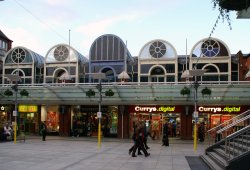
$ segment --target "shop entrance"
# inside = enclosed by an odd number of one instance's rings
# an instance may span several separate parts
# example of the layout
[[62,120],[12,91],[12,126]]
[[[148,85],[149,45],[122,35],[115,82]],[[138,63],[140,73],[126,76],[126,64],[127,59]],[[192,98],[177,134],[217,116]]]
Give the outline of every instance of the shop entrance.
[[[83,107],[79,110],[75,110],[73,115],[72,116],[72,136],[98,136],[98,130],[99,118],[98,120],[97,114],[98,108],[96,107],[90,108],[86,106],[87,107]],[[101,128],[101,135],[104,137],[117,137],[118,121],[118,106],[110,106],[106,107],[102,107]]]
[[33,134],[37,133],[39,128],[38,125],[38,113],[20,113],[20,116],[18,121],[19,127],[20,132],[23,132]]
[[146,129],[148,132],[150,128],[151,130],[151,134],[152,138],[156,140],[160,140],[162,138],[163,126],[166,122],[168,123],[169,131],[169,137],[180,137],[181,133],[181,127],[180,118],[180,114],[178,113],[130,113],[130,136],[132,136],[134,131],[134,126],[135,126],[137,122],[141,122],[142,121],[145,123]]

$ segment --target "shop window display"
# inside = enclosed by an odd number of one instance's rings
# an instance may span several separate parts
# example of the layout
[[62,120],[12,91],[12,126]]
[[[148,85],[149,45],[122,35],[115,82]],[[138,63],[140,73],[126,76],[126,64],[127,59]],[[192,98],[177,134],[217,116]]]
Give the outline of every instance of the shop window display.
[[167,114],[164,114],[163,117],[164,122],[163,123],[167,122],[169,127],[168,126],[169,132],[169,137],[180,137],[181,133],[181,127],[180,118],[180,114],[178,113],[171,113]]
[[6,121],[7,121],[7,113],[5,112],[0,112],[0,119],[1,123],[2,123]]
[[130,136],[132,137],[134,129],[134,125],[138,122],[143,121],[145,122],[147,132],[150,128],[152,139],[157,140],[161,139],[162,137],[163,125],[166,121],[168,123],[169,129],[169,137],[180,137],[181,133],[180,114],[176,113],[161,113],[163,114],[157,113],[130,113]]
[[86,113],[76,113],[76,115],[75,113],[73,117],[72,128],[72,136],[76,136],[74,137],[81,136],[91,136],[92,123],[92,119],[91,116]]
[[12,123],[14,120],[12,118],[11,106],[1,105],[0,108],[0,128],[2,127],[7,123],[12,124]]
[[39,128],[38,127],[38,113],[20,113],[19,122],[19,128],[20,132],[30,133],[34,134],[37,133]]
[[111,122],[108,124],[108,128],[110,128],[110,134],[113,135],[117,135],[117,131],[118,121],[118,115],[117,110],[113,112],[110,112],[110,117],[111,115],[110,119],[111,117]]
[[7,112],[0,112],[0,128],[4,127],[4,125],[7,121]]
[[219,125],[221,122],[221,115],[219,114],[213,114],[215,115],[211,115],[211,128],[212,128]]
[[[98,125],[99,121],[97,117],[97,112],[88,111],[88,109],[85,110],[87,111],[75,111],[73,116],[72,119],[72,136],[78,137],[79,136],[97,136],[98,134]],[[104,111],[106,112],[102,112],[101,125],[101,132],[102,136],[107,137],[115,137],[117,136],[118,116],[118,111],[116,106],[110,106]]]
[[47,132],[58,132],[59,130],[59,114],[56,112],[50,111],[48,112],[47,113],[46,123],[47,127]]
[[157,114],[158,115],[152,115],[151,125],[152,129],[151,127],[152,133],[153,139],[160,139],[160,130],[162,129],[161,122],[161,115]]

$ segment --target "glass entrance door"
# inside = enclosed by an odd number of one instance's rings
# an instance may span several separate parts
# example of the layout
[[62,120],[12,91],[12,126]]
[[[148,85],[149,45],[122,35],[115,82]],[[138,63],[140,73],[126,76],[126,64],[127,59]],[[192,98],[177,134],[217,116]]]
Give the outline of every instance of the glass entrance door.
[[153,140],[157,140],[161,139],[162,133],[162,114],[151,114],[150,127],[151,125],[151,135]]
[[180,137],[181,131],[180,115],[179,113],[164,113],[163,116],[163,123],[167,123],[166,122],[168,123],[169,131],[169,137]]
[[180,137],[181,131],[180,114],[178,113],[130,113],[130,136],[132,136],[134,132],[134,127],[137,123],[138,122],[144,122],[146,127],[146,130],[151,133],[152,138],[156,140],[161,140],[162,138],[163,126],[166,122],[168,123],[169,131],[169,137]]
[[158,82],[156,83],[161,82],[165,82],[164,78],[165,80],[164,76],[160,76],[154,75],[155,76],[151,76],[151,82]]

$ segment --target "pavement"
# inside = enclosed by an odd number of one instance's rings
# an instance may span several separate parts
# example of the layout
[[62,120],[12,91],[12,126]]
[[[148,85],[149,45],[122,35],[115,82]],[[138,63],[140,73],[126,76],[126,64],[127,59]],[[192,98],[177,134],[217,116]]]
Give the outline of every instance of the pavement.
[[0,170],[164,170],[205,170],[209,169],[200,161],[199,156],[204,153],[204,151],[207,146],[206,142],[204,143],[198,143],[196,152],[193,148],[193,141],[189,140],[183,140],[171,138],[169,139],[170,146],[168,147],[161,145],[161,141],[148,139],[148,146],[151,148],[147,151],[151,154],[148,158],[143,155],[139,155],[136,157],[132,157],[128,154],[128,150],[133,144],[132,139],[101,138],[101,145],[99,148],[98,145],[97,138],[93,137],[69,137],[47,136],[46,141],[42,141],[40,136],[26,136],[25,142],[17,141],[15,145],[13,141],[0,143]]

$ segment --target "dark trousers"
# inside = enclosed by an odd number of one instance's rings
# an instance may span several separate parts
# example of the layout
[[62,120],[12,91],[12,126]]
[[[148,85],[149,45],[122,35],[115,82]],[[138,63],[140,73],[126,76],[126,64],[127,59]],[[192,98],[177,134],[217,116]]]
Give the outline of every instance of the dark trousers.
[[145,137],[143,141],[144,146],[146,149],[150,149],[149,148],[147,144],[147,137]]
[[172,129],[172,137],[176,137],[176,129]]
[[162,141],[162,145],[169,146],[169,142],[168,135],[163,135]]
[[135,143],[133,147],[132,156],[135,156],[135,153],[138,148],[138,152],[140,152],[140,150],[142,150],[145,156],[149,154],[148,153],[144,146],[142,137],[139,137],[139,138],[135,140]]
[[46,132],[42,132],[42,140],[45,141],[46,139]]

